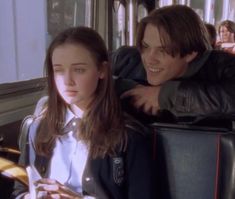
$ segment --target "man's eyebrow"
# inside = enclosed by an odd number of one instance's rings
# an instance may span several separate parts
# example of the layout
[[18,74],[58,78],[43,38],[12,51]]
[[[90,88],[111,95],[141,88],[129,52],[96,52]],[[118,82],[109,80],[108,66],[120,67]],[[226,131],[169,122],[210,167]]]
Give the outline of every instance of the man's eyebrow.
[[149,45],[143,40],[140,42],[143,44]]
[[[162,49],[166,49],[166,47],[164,46],[154,46],[155,48]],[[142,41],[141,43],[144,45],[150,46],[149,45],[149,44],[143,40]]]

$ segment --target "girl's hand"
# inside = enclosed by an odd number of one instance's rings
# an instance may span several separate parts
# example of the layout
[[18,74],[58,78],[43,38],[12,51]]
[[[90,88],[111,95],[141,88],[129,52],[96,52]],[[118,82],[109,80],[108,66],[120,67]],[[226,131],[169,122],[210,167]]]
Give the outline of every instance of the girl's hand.
[[30,199],[30,197],[29,193],[28,193],[24,195],[23,198],[24,199]]
[[[52,179],[43,178],[35,182],[37,192],[38,190],[39,194],[39,195],[44,195],[39,198],[54,199],[82,199],[82,198],[81,194],[75,192],[57,181]],[[42,194],[39,193],[44,193]]]

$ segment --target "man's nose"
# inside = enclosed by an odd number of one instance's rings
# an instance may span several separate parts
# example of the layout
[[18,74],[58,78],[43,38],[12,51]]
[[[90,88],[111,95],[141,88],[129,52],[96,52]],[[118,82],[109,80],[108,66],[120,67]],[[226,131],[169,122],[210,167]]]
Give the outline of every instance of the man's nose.
[[159,53],[154,49],[150,49],[148,53],[148,57],[147,58],[149,62],[156,62],[157,61],[159,57]]

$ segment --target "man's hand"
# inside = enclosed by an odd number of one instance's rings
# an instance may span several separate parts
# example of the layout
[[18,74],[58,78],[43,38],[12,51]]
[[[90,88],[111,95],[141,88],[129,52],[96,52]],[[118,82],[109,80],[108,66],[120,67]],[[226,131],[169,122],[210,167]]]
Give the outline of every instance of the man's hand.
[[132,89],[125,92],[121,95],[121,98],[124,98],[131,97],[132,103],[132,104],[135,108],[140,109],[146,113],[152,115],[156,115],[159,109],[160,109],[158,99],[159,94],[161,86],[148,86],[138,85]]

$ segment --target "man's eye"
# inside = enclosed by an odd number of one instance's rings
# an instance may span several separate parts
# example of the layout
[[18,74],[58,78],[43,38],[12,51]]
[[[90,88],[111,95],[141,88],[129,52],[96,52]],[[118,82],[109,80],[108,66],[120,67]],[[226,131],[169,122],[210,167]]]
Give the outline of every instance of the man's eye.
[[144,48],[148,48],[148,45],[144,43],[142,43],[142,47]]
[[165,49],[161,48],[160,49],[159,47],[158,52],[163,53],[165,52]]

